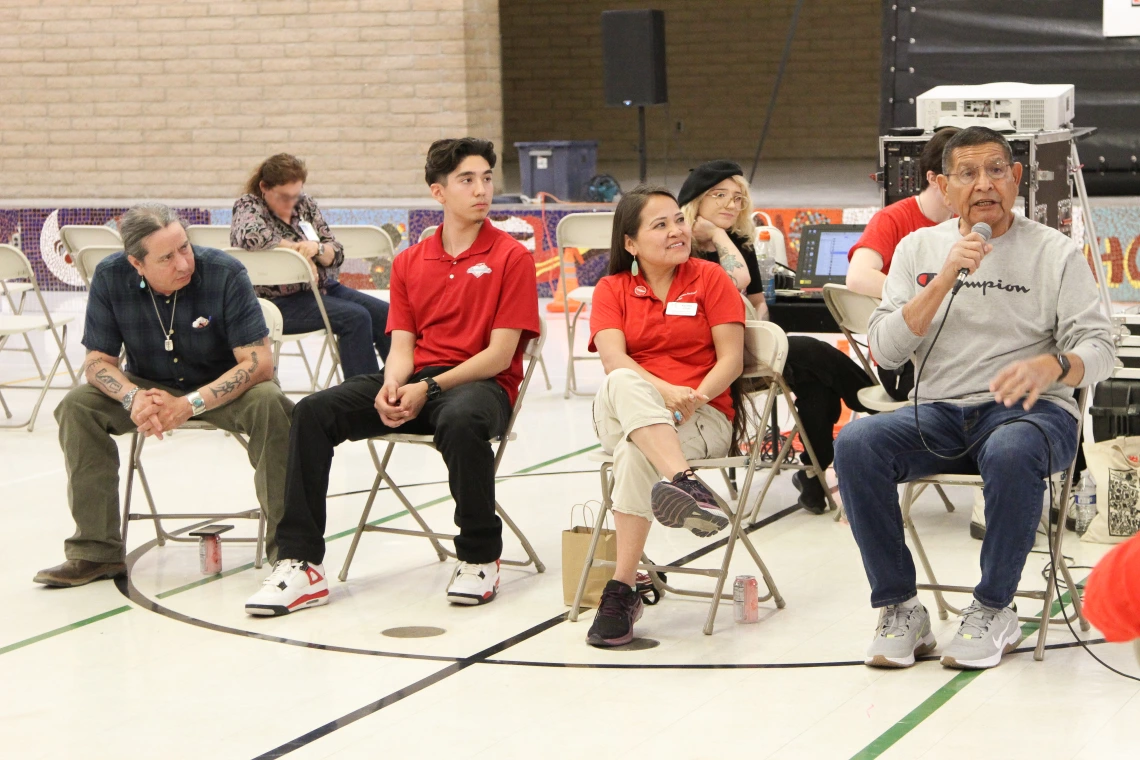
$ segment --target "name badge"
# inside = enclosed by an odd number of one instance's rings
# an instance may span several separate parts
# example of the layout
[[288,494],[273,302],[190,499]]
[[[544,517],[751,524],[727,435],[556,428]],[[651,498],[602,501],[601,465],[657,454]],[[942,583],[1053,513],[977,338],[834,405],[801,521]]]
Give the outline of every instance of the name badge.
[[673,316],[696,316],[698,311],[698,305],[694,302],[671,302],[667,304],[665,314]]
[[312,224],[308,220],[303,220],[298,223],[307,240],[315,242],[319,242],[319,238]]

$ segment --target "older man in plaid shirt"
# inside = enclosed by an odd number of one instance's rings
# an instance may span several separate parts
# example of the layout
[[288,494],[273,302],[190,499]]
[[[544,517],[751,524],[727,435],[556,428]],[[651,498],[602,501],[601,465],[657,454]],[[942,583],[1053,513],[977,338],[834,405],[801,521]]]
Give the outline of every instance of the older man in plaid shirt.
[[[35,582],[65,588],[121,575],[125,570],[118,501],[118,450],[112,436],[135,431],[159,438],[196,416],[222,429],[247,435],[258,500],[268,519],[268,550],[270,561],[276,557],[275,528],[283,512],[284,479],[292,405],[275,382],[267,327],[244,266],[219,250],[192,247],[177,213],[159,204],[141,204],[130,209],[119,222],[125,250],[101,262],[94,274],[88,301],[83,344],[88,350],[83,371],[89,383],[71,391],[55,410],[68,478],[68,497],[77,532],[65,542],[65,563],[37,573]],[[120,370],[118,356],[126,346],[126,371]],[[187,461],[187,476],[199,471],[202,465]]]

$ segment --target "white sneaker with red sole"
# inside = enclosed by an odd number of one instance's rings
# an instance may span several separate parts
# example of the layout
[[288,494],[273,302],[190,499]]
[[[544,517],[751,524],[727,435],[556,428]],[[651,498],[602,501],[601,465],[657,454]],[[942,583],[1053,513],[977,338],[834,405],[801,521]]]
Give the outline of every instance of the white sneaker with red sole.
[[258,592],[251,596],[244,606],[247,614],[259,616],[280,616],[295,611],[328,603],[328,585],[322,565],[296,560],[285,559],[278,561]]
[[491,563],[481,564],[459,562],[447,589],[447,598],[450,603],[462,605],[475,605],[484,604],[493,600],[497,594],[499,583],[500,562],[497,560]]

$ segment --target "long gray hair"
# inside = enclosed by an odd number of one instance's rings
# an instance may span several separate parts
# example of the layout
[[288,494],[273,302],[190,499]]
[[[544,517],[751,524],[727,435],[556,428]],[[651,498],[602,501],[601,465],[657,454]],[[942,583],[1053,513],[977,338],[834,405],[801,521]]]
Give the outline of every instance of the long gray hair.
[[148,254],[142,242],[152,234],[159,231],[176,222],[185,226],[185,222],[180,218],[176,211],[165,205],[155,202],[143,202],[132,207],[120,218],[119,229],[125,253],[141,263]]

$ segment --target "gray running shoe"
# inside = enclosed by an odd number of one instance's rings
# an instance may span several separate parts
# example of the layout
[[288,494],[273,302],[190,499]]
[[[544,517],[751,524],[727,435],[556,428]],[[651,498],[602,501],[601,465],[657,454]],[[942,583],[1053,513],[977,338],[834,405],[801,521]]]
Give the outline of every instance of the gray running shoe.
[[904,607],[898,604],[882,608],[875,637],[866,655],[865,664],[869,666],[891,668],[911,667],[915,662],[916,657],[931,653],[936,648],[936,640],[931,630],[929,614],[924,606]]
[[961,669],[983,669],[998,666],[1003,655],[1015,649],[1022,637],[1016,607],[997,609],[985,606],[975,600],[965,609],[957,632],[941,657],[941,664],[946,667]]
[[670,528],[686,528],[699,537],[712,536],[728,525],[729,521],[717,503],[715,497],[695,476],[692,470],[686,470],[669,483],[662,481],[655,483],[651,491],[651,505],[653,513],[660,523]]

